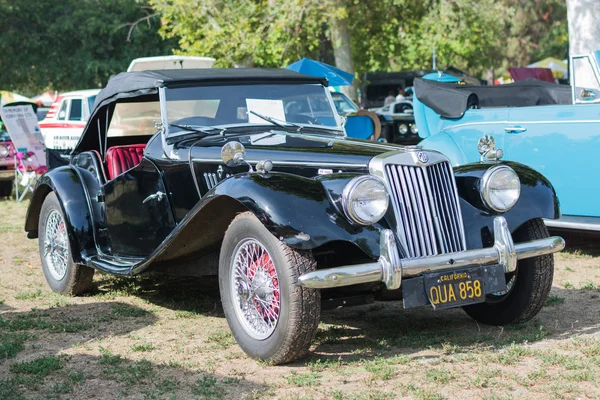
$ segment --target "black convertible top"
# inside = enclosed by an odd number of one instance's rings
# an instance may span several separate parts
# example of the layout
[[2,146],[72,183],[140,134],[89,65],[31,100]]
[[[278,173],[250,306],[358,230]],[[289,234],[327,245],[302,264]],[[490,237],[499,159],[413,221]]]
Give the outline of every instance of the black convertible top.
[[97,96],[95,101],[94,112],[102,106],[115,99],[142,96],[140,95],[156,93],[159,86],[174,86],[184,84],[237,84],[260,83],[268,84],[275,83],[305,83],[320,84],[327,86],[328,82],[326,78],[303,75],[287,69],[265,68],[239,68],[233,69],[215,68],[213,69],[187,69],[151,70],[136,72],[123,72],[111,78],[106,86]]
[[96,97],[93,109],[85,129],[72,153],[73,154],[101,145],[110,119],[110,107],[105,107],[118,100],[127,101],[131,99],[135,101],[158,101],[158,87],[175,87],[179,85],[228,85],[251,84],[321,84],[327,87],[328,83],[327,78],[304,75],[287,69],[263,68],[237,68],[233,69],[215,68],[213,69],[188,69],[150,70],[135,72],[124,72],[114,76],[109,80],[105,88],[100,91]]
[[572,104],[571,89],[569,85],[562,85],[531,79],[527,79],[510,84],[487,86],[479,86],[454,83],[447,83],[421,79],[415,79],[414,85],[416,98],[444,118],[455,119],[461,118],[467,109],[472,108],[503,107],[523,107],[543,105]]

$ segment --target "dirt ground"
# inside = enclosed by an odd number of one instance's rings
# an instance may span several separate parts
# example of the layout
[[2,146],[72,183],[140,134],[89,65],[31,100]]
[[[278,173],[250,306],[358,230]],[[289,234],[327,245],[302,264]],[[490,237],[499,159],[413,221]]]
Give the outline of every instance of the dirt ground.
[[600,398],[600,238],[568,238],[568,250],[557,256],[553,290],[547,304],[533,321],[521,325],[502,328],[479,325],[459,309],[436,312],[427,308],[404,311],[399,303],[381,303],[323,312],[321,325],[309,357],[290,365],[274,367],[249,359],[233,340],[224,318],[215,280],[142,278],[127,279],[95,274],[95,289],[86,297],[68,298],[53,294],[46,285],[40,264],[36,240],[27,240],[22,229],[27,204],[0,200],[0,399],[39,398],[158,399],[219,398],[350,399],[451,399],[480,398],[493,399]]

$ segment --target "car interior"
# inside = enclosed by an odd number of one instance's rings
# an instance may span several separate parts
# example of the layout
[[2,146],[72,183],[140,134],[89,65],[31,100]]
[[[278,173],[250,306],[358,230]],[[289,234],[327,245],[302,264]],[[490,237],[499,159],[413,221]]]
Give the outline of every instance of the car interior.
[[[155,122],[160,120],[160,109],[158,101],[148,101],[144,102],[138,102],[116,103],[107,132],[105,157],[103,158],[99,151],[95,150],[84,151],[76,156],[74,161],[78,166],[88,170],[97,178],[100,184],[104,184],[140,164],[148,141],[157,131]],[[135,115],[135,118],[126,118],[127,115]]]

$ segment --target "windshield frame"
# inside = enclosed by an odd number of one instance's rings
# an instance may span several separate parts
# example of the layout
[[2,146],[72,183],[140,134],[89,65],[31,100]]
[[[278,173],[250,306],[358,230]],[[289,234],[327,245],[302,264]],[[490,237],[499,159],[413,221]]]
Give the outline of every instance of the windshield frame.
[[[301,133],[311,134],[321,130],[321,134],[326,133],[337,137],[341,136],[345,137],[346,135],[343,125],[343,119],[338,113],[329,90],[325,86],[318,84],[310,84],[304,83],[300,84],[294,83],[286,83],[286,85],[303,86],[307,85],[320,87],[323,92],[328,103],[334,120],[337,126],[320,125],[296,122],[290,123],[290,129],[297,130],[299,125],[303,128]],[[192,132],[177,129],[172,133],[167,111],[167,91],[169,87],[163,86],[159,88],[159,97],[163,130],[166,137],[177,137],[189,134]],[[237,128],[247,129],[253,127],[261,129],[267,126],[271,128],[278,128],[276,124],[265,121],[265,124],[250,123],[246,122],[240,123],[209,125],[189,125],[193,128],[221,129],[230,130]],[[247,86],[276,85],[281,84],[276,82],[265,82],[260,84],[223,84],[218,86]],[[191,85],[185,87],[207,87],[207,85]],[[176,86],[171,89],[181,88],[181,86]]]

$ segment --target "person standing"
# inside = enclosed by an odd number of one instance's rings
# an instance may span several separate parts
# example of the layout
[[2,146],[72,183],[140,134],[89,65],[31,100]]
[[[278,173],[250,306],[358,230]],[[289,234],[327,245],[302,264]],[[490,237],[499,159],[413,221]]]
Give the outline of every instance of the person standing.
[[386,105],[390,104],[394,102],[396,98],[394,95],[394,91],[389,91],[388,95],[385,99],[384,101],[384,105]]
[[398,94],[395,98],[396,103],[397,102],[406,100],[406,91],[405,93],[404,89],[400,88],[398,92]]

